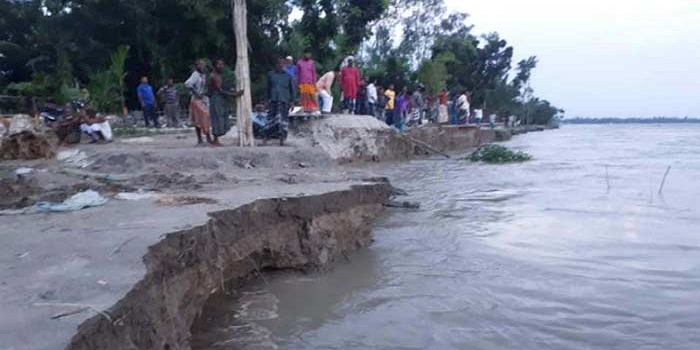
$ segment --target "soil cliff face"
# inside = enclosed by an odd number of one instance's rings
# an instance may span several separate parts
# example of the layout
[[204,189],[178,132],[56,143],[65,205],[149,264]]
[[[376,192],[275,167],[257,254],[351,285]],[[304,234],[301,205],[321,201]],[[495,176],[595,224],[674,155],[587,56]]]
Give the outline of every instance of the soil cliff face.
[[208,298],[223,288],[226,282],[242,281],[262,269],[316,269],[328,266],[347,253],[368,245],[371,240],[372,224],[390,195],[391,187],[387,182],[355,186],[350,189],[313,196],[259,200],[235,209],[210,213],[210,220],[204,225],[166,235],[161,242],[150,247],[144,259],[148,273],[118,304],[83,323],[67,348],[85,350],[108,349],[189,349],[190,328]]

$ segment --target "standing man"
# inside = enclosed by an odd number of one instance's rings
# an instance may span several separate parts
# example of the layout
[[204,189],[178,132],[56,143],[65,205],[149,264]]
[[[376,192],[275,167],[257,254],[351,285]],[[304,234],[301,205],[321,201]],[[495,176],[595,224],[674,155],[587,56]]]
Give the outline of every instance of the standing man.
[[394,111],[396,94],[394,90],[394,85],[391,83],[384,93],[384,95],[387,99],[385,110],[385,122],[389,125],[393,125],[394,121]]
[[168,79],[166,85],[162,87],[158,90],[158,95],[164,104],[164,113],[167,120],[168,126],[173,127],[179,127],[179,97],[178,92],[174,84],[173,79]]
[[493,129],[495,128],[496,118],[497,120],[497,115],[495,113],[491,113],[490,115],[489,113],[489,126],[492,130]]
[[361,78],[357,94],[357,99],[355,105],[355,114],[360,115],[369,115],[368,110],[369,110],[368,101],[367,84],[365,80]]
[[367,87],[367,95],[368,109],[367,114],[372,115],[370,116],[375,116],[375,109],[377,105],[378,99],[378,97],[376,85],[376,80],[373,80]]
[[456,106],[458,110],[458,119],[457,123],[468,123],[469,119],[470,104],[468,97],[469,92],[465,89],[462,93],[457,100],[457,104]]
[[445,124],[449,122],[448,107],[448,92],[444,87],[440,92],[438,97],[439,103],[438,119],[438,123]]
[[418,125],[422,124],[422,113],[426,106],[425,101],[423,97],[424,87],[421,86],[412,93],[411,98],[411,108],[410,115],[409,124],[417,123]]
[[158,117],[156,111],[157,106],[154,94],[153,89],[148,83],[148,78],[145,76],[143,76],[137,89],[137,93],[140,104],[142,108],[145,123],[145,127],[149,128],[149,122],[152,122],[154,128],[159,128]]
[[268,72],[267,77],[267,89],[269,101],[269,106],[268,121],[273,120],[272,118],[276,118],[280,140],[280,143],[282,143],[287,132],[287,122],[289,110],[292,105],[296,95],[296,91],[292,77],[285,71],[285,59],[279,59],[276,65],[276,70]]
[[343,107],[344,113],[352,113],[355,111],[355,107],[360,80],[360,74],[359,69],[355,67],[354,60],[349,59],[347,63],[347,67],[342,68],[341,73],[341,86],[343,93]]
[[384,88],[380,86],[377,91],[377,103],[375,107],[375,111],[374,117],[380,120],[384,120],[384,113],[387,103],[388,99],[385,95],[385,90]]
[[410,96],[407,88],[405,86],[400,94],[396,98],[394,111],[395,113],[393,122],[393,126],[399,131],[403,131],[410,103]]
[[244,92],[232,90],[228,85],[232,82],[226,82],[229,84],[224,84],[224,80],[222,75],[225,69],[225,65],[222,59],[216,59],[213,71],[209,78],[208,90],[210,98],[209,103],[209,112],[211,121],[213,138],[212,145],[217,147],[224,146],[219,142],[219,137],[223,136],[230,130],[231,126],[229,118],[229,110],[227,107],[227,97],[240,97]]
[[507,112],[508,117],[507,122],[507,126],[508,128],[512,128],[515,126],[515,122],[516,118],[515,115],[511,114],[509,113],[511,112]]
[[285,66],[284,70],[291,76],[294,81],[295,85],[296,85],[297,68],[293,61],[293,57],[288,55],[285,59]]
[[299,85],[300,99],[301,104],[305,113],[318,113],[318,100],[316,94],[316,88],[317,76],[315,64],[311,57],[311,53],[306,53],[302,59],[298,61],[296,68],[296,81]]
[[324,114],[330,114],[332,110],[333,103],[332,86],[336,76],[336,72],[332,71],[329,71],[322,76],[318,81],[316,85],[321,102],[321,112]]
[[483,106],[482,108],[476,109],[474,111],[474,118],[475,122],[479,128],[481,125],[481,124],[483,117]]
[[203,144],[202,134],[204,134],[207,142],[211,143],[212,141],[210,133],[211,123],[209,112],[209,100],[206,94],[206,84],[207,80],[206,69],[206,64],[201,58],[195,62],[195,70],[185,82],[185,85],[191,93],[191,99],[189,109],[189,117],[192,124],[194,124],[199,146]]

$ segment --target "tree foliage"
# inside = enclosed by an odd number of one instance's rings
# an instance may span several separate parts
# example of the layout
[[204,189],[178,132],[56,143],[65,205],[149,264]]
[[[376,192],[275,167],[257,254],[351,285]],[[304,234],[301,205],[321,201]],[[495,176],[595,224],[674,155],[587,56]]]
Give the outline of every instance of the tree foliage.
[[[343,56],[355,54],[366,77],[379,80],[382,85],[395,84],[398,89],[424,84],[433,95],[444,86],[454,92],[464,89],[471,91],[472,104],[497,113],[514,113],[531,122],[544,120],[557,109],[548,102],[534,97],[528,83],[538,61],[534,56],[512,65],[514,49],[496,33],[474,36],[466,13],[449,11],[443,0],[248,0],[252,92],[255,100],[265,99],[265,73],[273,68],[277,57],[291,55],[298,58],[305,52],[312,52],[319,70],[336,69]],[[50,96],[60,101],[76,94],[80,87],[88,87],[92,96],[103,108],[117,111],[123,103],[120,97],[110,99],[104,94],[115,94],[126,97],[126,105],[137,106],[134,89],[140,77],[146,74],[155,85],[160,85],[169,77],[181,82],[190,74],[193,62],[199,58],[222,58],[232,67],[235,63],[235,40],[231,23],[230,1],[214,0],[71,0],[36,0],[14,1],[0,1],[0,90],[16,94]],[[123,45],[131,47],[123,63],[122,86],[116,88],[113,55]],[[300,17],[290,18],[293,10],[300,12]]]
[[110,61],[110,65],[106,70],[97,72],[92,78],[89,86],[89,90],[91,94],[91,100],[95,108],[105,112],[120,113],[124,106],[124,78],[126,77],[125,66],[129,51],[129,46],[120,46],[111,56]]

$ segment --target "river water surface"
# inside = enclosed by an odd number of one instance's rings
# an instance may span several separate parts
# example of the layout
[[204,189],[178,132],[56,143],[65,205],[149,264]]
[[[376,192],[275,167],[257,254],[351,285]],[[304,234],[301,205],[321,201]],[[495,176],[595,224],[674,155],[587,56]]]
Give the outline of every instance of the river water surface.
[[[250,284],[237,297],[221,301],[205,332],[196,335],[193,344],[200,349],[624,349],[700,350],[700,126],[566,126],[559,130],[518,136],[505,145],[528,152],[536,158],[528,163],[509,165],[481,165],[459,160],[419,160],[378,170],[410,194],[405,200],[421,202],[420,210],[389,210],[377,224],[374,245],[355,254],[329,272],[308,275],[280,274]],[[671,169],[661,194],[659,189],[668,165]]]

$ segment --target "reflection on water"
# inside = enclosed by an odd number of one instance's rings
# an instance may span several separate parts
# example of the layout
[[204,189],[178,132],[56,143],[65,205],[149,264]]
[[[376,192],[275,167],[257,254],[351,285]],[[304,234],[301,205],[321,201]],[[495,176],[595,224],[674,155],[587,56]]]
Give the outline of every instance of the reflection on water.
[[[700,126],[568,126],[560,130],[517,137],[508,145],[531,153],[537,159],[523,164],[497,166],[477,165],[457,160],[425,160],[396,165],[381,171],[411,195],[406,200],[422,202],[421,210],[393,210],[383,217],[375,231],[376,242],[330,272],[311,276],[286,274],[251,284],[241,295],[217,302],[218,313],[211,314],[206,332],[195,335],[195,348],[237,349],[700,349],[700,201]],[[667,166],[673,167],[662,194],[657,193]]]

